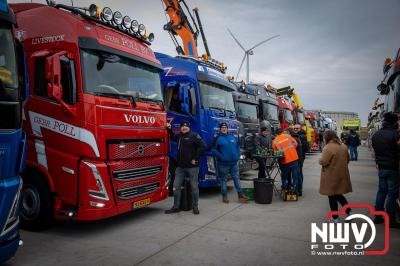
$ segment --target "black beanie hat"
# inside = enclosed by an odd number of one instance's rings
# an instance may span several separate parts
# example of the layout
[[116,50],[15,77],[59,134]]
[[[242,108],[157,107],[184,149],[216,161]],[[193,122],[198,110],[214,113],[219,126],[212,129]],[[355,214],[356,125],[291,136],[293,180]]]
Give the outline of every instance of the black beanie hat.
[[221,124],[220,122],[219,128],[222,128],[223,126],[228,127],[228,124],[224,122],[222,122]]
[[180,127],[181,127],[185,126],[190,127],[190,123],[186,121],[184,121],[180,123]]
[[391,112],[388,112],[384,114],[384,121],[390,124],[394,124],[397,123],[398,119],[397,115],[395,113]]

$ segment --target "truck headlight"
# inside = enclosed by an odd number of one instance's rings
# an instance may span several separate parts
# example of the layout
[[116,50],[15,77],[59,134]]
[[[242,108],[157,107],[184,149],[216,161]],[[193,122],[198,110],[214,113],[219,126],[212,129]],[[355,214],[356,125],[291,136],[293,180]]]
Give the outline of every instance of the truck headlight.
[[211,156],[207,156],[207,167],[208,171],[214,173],[216,172],[214,160],[214,157]]

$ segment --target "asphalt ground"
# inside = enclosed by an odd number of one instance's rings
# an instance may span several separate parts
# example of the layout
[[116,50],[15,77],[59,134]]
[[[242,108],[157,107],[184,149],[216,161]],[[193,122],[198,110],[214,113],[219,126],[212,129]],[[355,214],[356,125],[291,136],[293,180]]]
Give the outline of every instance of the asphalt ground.
[[[137,211],[102,221],[86,223],[58,223],[48,230],[40,232],[21,231],[24,243],[15,257],[5,265],[114,265],[231,265],[396,265],[400,265],[400,229],[390,230],[390,250],[385,256],[311,255],[311,223],[323,223],[329,210],[328,199],[318,193],[319,185],[320,167],[318,163],[319,154],[312,154],[306,160],[304,166],[304,196],[296,202],[285,202],[275,195],[272,204],[257,204],[252,201],[243,204],[237,202],[237,194],[230,183],[229,198],[230,204],[222,204],[219,189],[201,190],[199,203],[200,215],[193,215],[191,211],[167,215],[163,212],[172,206],[172,198]],[[370,151],[362,146],[358,161],[350,163],[351,178],[354,192],[346,195],[350,203],[366,203],[374,205],[378,182],[377,173]],[[384,239],[384,225],[376,225],[377,235],[373,246],[378,249],[383,247]],[[244,176],[243,187],[250,187],[257,173],[254,171]],[[367,213],[367,210],[353,210],[353,213]]]

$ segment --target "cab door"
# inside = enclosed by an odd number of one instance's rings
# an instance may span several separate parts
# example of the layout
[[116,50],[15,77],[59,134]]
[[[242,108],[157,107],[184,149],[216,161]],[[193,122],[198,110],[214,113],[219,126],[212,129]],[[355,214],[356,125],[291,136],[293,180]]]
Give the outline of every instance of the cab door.
[[[179,83],[169,83],[165,91],[165,100],[166,106],[168,113],[168,120],[171,125],[172,129],[175,133],[179,132],[180,128],[180,124],[185,121],[189,122],[191,130],[198,133],[199,128],[197,116],[198,112],[197,108],[197,101],[194,84],[190,82],[181,82]],[[170,147],[170,156],[176,160],[177,156],[177,143],[172,141],[171,140]]]
[[79,131],[81,126],[80,117],[81,102],[78,97],[77,66],[77,58],[69,51],[52,50],[34,51],[28,55],[29,61],[31,92],[29,100],[25,108],[25,115],[27,124],[28,150],[27,159],[35,164],[50,175],[52,184],[48,187],[53,187],[65,205],[76,206],[78,191],[78,161],[81,156],[79,141]]

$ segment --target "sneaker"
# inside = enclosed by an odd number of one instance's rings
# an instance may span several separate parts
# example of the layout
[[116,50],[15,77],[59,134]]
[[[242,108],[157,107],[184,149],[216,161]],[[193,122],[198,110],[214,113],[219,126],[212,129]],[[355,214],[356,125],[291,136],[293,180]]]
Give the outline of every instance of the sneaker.
[[228,204],[229,202],[228,198],[225,196],[224,196],[222,200],[222,202]]
[[168,214],[177,213],[181,211],[179,208],[170,208],[172,209],[165,210],[165,214]]
[[198,215],[200,213],[198,207],[193,207],[193,214]]
[[382,216],[375,216],[374,223],[375,224],[380,224],[384,223],[384,220]]
[[329,220],[329,222],[336,223],[340,222],[339,221],[339,218],[337,218],[331,217]]
[[250,199],[248,197],[244,195],[240,195],[239,198],[239,202],[243,203],[248,201]]
[[353,214],[352,213],[350,210],[347,214],[346,212],[346,217],[345,222],[350,222],[354,219],[346,219]]

